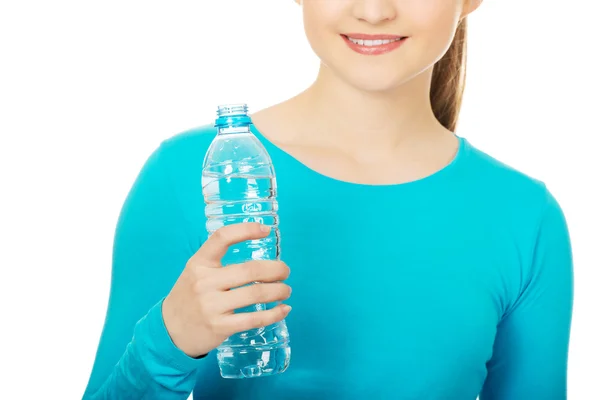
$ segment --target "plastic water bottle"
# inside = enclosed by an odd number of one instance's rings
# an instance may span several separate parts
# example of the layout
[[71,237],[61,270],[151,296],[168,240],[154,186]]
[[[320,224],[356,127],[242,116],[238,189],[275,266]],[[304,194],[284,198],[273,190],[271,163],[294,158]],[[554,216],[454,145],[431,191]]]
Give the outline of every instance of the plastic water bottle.
[[[250,130],[251,121],[246,104],[219,105],[215,125],[219,132],[213,140],[205,156],[202,177],[202,186],[207,220],[206,225],[209,236],[221,227],[232,224],[246,222],[256,222],[271,226],[271,231],[268,237],[258,240],[251,240],[231,246],[222,260],[222,266],[254,260],[280,260],[280,242],[278,210],[276,177],[270,156],[258,139]],[[225,378],[246,378],[267,376],[284,372],[289,365],[291,354],[289,336],[285,320],[271,325],[232,335],[217,348],[217,355],[221,376]],[[264,304],[256,304],[234,312],[252,312],[274,308],[279,302]]]

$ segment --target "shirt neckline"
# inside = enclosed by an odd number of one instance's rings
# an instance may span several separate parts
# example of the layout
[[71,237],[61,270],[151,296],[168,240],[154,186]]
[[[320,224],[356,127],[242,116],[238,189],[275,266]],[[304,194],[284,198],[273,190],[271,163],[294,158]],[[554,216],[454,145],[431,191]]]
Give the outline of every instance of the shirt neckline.
[[250,124],[250,130],[265,147],[267,151],[272,157],[278,155],[289,161],[302,170],[326,184],[331,184],[348,188],[355,188],[380,190],[387,189],[407,189],[435,183],[445,178],[454,172],[462,162],[465,157],[469,143],[465,138],[453,133],[458,141],[457,151],[451,161],[440,169],[424,177],[411,181],[397,183],[383,184],[370,184],[354,182],[338,179],[324,174],[309,167],[292,155],[278,146],[265,136],[260,131],[254,124]]

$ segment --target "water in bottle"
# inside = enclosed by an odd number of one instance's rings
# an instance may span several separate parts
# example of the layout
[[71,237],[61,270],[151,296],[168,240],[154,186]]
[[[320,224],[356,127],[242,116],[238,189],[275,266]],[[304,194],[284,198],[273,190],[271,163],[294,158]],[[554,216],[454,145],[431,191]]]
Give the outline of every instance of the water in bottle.
[[[205,156],[202,177],[202,187],[205,204],[206,226],[209,236],[222,226],[245,222],[258,222],[272,227],[269,236],[259,240],[251,240],[231,246],[221,261],[223,266],[254,260],[280,260],[280,242],[276,178],[271,159],[265,148],[250,130],[251,121],[246,104],[219,105],[215,126],[218,131]],[[289,365],[291,353],[289,336],[285,320],[271,325],[235,334],[223,342],[217,349],[217,356],[222,378],[246,378],[267,376],[284,372]],[[255,304],[234,312],[253,312],[276,307],[277,303]]]

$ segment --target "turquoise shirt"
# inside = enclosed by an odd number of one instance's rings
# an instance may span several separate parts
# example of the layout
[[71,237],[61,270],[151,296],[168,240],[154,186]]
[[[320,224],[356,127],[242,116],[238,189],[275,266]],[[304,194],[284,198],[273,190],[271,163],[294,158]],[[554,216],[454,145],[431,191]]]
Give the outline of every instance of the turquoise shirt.
[[174,346],[163,324],[161,304],[189,259],[207,238],[200,178],[204,155],[217,130],[207,125],[166,138],[148,158],[124,202],[115,233],[110,297],[105,323],[84,399],[187,399],[193,390],[194,399],[311,399],[315,400],[360,399],[433,399],[540,400],[566,398],[566,373],[573,291],[572,255],[568,230],[560,206],[544,184],[492,158],[461,137],[457,155],[449,166],[423,179],[405,184],[375,186],[338,181],[310,169],[251,128],[271,155],[277,175],[282,257],[292,271],[287,283],[294,289],[288,303],[294,308],[286,319],[290,333],[292,353],[289,370],[277,376],[238,380],[221,379],[214,350],[204,359],[192,359]]

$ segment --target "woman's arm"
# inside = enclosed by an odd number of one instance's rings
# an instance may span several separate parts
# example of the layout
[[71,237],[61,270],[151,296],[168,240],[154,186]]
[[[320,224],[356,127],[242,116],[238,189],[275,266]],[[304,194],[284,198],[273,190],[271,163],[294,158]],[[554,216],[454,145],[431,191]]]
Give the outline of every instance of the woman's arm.
[[191,256],[196,250],[183,214],[172,189],[164,157],[166,147],[164,142],[148,159],[139,174],[124,203],[115,232],[111,286],[107,313],[92,372],[83,399],[117,399],[130,398],[159,399],[187,399],[195,384],[197,367],[207,360],[190,358],[173,344],[164,325],[161,312],[162,298],[167,295]]
[[525,281],[520,296],[504,316],[498,327],[493,356],[488,365],[488,376],[480,396],[481,400],[533,400],[566,399],[568,349],[569,345],[573,292],[573,269],[570,239],[566,222],[562,210],[553,196],[547,192],[548,202],[539,226],[531,268]]

